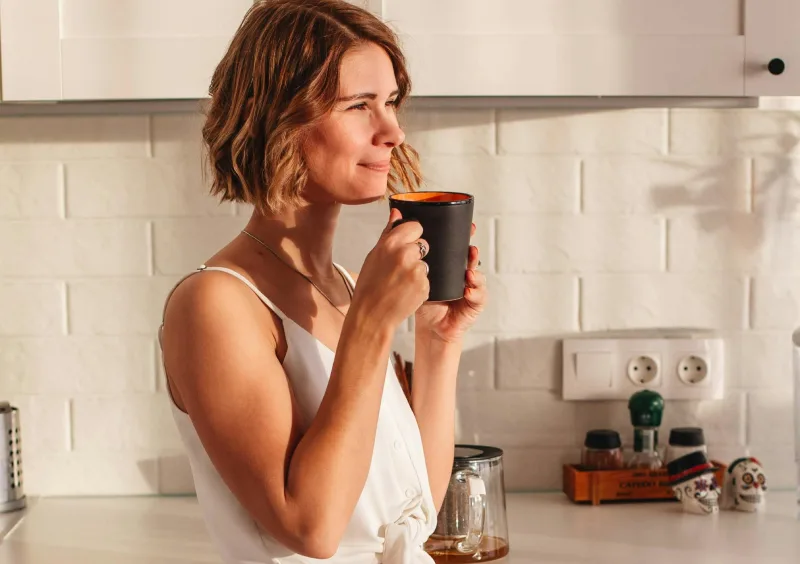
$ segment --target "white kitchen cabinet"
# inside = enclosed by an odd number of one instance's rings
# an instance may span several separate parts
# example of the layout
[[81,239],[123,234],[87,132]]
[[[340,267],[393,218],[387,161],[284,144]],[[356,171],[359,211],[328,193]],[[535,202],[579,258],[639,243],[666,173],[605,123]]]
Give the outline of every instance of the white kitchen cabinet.
[[747,96],[777,96],[800,95],[800,0],[746,0],[745,19],[746,53],[745,80],[745,92]]
[[[753,60],[766,58],[757,51],[797,52],[799,35],[798,0],[383,0],[381,16],[399,32],[409,61],[415,96],[745,96],[745,68],[753,69]],[[780,86],[761,66],[748,75],[748,93],[763,93],[769,85],[771,94],[800,94],[800,88],[786,76]],[[782,13],[781,25],[775,25],[775,13]],[[749,26],[742,20],[746,12],[750,19]],[[752,39],[744,35],[744,29],[755,35]]]
[[[800,95],[800,0],[349,0],[372,11],[398,31],[409,63],[415,96],[595,96],[720,97]],[[0,0],[0,63],[3,101],[174,99],[206,98],[211,75],[252,0]]]
[[2,100],[61,100],[61,65],[59,41],[59,0],[0,0],[0,64],[2,83]]
[[193,99],[206,97],[211,76],[252,0],[0,0],[0,34],[4,101],[45,100]]

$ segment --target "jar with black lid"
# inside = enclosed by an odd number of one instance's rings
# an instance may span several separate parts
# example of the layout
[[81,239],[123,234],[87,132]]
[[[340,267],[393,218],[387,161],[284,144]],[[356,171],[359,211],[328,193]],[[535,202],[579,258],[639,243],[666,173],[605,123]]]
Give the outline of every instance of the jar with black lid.
[[588,470],[605,470],[620,469],[624,467],[621,439],[619,433],[612,430],[598,429],[587,432],[584,443],[581,462],[582,466]]
[[707,455],[707,449],[705,441],[703,429],[698,427],[681,427],[671,429],[669,439],[666,458],[668,463],[694,451],[700,451]]

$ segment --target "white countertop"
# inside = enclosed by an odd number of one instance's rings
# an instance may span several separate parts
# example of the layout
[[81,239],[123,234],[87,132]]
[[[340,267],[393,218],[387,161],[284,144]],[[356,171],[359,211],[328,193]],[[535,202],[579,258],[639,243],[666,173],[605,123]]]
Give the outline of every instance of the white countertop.
[[[753,514],[725,511],[714,517],[683,514],[678,503],[648,503],[587,506],[571,504],[563,494],[509,494],[507,498],[511,553],[503,564],[539,563],[544,564],[632,563],[665,564],[784,564],[800,562],[800,524],[794,492],[769,492],[766,514]],[[195,497],[128,497],[124,498],[41,498],[30,502],[28,508],[12,515],[0,515],[0,531],[18,517],[22,519],[0,545],[0,561],[4,564],[155,564],[220,563],[208,538]]]

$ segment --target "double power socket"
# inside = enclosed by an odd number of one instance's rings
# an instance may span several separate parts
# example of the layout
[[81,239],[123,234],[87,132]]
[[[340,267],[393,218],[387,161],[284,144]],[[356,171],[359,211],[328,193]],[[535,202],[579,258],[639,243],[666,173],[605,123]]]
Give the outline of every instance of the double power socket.
[[724,339],[716,337],[666,338],[577,338],[563,340],[563,400],[603,400],[626,399],[639,390],[646,389],[656,391],[666,399],[690,400],[703,399],[722,399],[724,395]]

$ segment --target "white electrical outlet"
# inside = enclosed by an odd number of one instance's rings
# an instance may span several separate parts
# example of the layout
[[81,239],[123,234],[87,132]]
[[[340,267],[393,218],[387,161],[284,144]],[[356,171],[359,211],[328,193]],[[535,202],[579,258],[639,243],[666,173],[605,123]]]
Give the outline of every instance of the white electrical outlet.
[[704,337],[658,338],[576,338],[563,340],[563,383],[562,396],[564,400],[604,400],[627,399],[635,392],[644,389],[650,389],[658,392],[666,399],[722,399],[724,395],[724,340],[720,337]]

